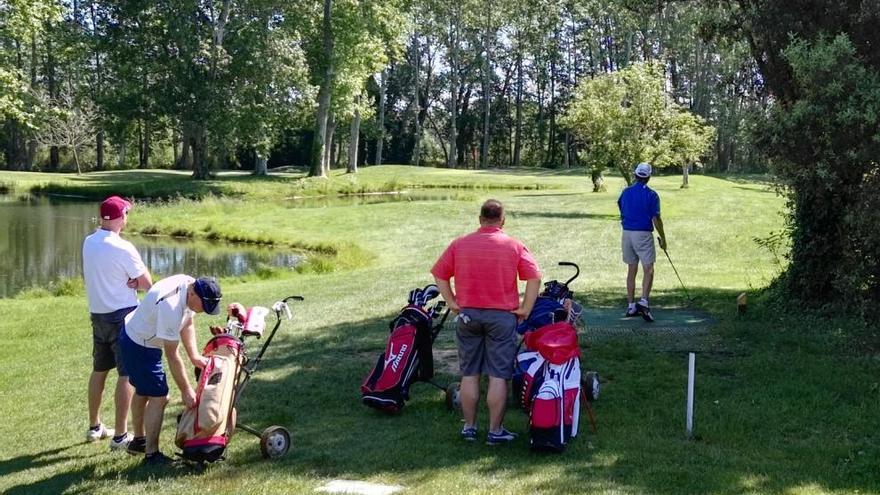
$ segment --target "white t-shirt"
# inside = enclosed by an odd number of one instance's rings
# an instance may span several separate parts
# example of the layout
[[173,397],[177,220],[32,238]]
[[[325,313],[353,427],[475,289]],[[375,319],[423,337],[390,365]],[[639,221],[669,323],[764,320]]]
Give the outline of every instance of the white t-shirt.
[[147,293],[139,306],[132,312],[127,315],[125,321],[125,330],[129,338],[134,342],[145,347],[162,349],[163,340],[174,341],[180,340],[180,331],[186,322],[192,319],[194,312],[186,306],[187,287],[194,282],[195,278],[181,274],[167,277],[155,283]]
[[146,273],[147,269],[138,252],[132,244],[110,230],[98,229],[96,232],[86,237],[83,243],[83,273],[90,312],[101,314],[109,313],[138,304],[136,289],[127,288],[126,284],[130,278],[137,278]]

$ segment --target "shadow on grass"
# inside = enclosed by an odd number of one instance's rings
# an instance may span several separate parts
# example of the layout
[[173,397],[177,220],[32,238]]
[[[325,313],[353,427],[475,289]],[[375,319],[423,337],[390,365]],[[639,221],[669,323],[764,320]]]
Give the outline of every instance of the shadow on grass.
[[[172,466],[159,468],[148,467],[137,464],[121,472],[103,469],[99,472],[98,467],[108,459],[104,456],[90,457],[90,463],[71,470],[64,471],[37,481],[23,483],[9,488],[2,493],[9,495],[24,495],[68,493],[72,486],[86,482],[123,480],[129,483],[143,482],[153,479],[168,479],[197,473],[200,469],[176,463]],[[80,444],[66,446],[34,454],[29,454],[0,462],[0,476],[5,476],[33,469],[44,468],[51,468],[53,465],[76,461],[83,461],[81,457],[74,455],[64,455],[64,452]]]
[[[880,452],[875,420],[880,414],[879,359],[854,352],[845,322],[785,314],[760,306],[760,295],[746,315],[734,316],[734,291],[694,287],[695,307],[710,312],[719,322],[707,332],[691,335],[657,335],[639,321],[639,331],[617,339],[603,339],[584,349],[583,369],[600,371],[603,393],[595,405],[599,434],[590,433],[583,413],[581,434],[562,455],[537,455],[529,452],[525,435],[511,445],[496,449],[482,444],[486,421],[485,407],[480,411],[481,441],[470,445],[459,440],[460,416],[445,409],[443,393],[426,384],[414,384],[409,402],[399,416],[386,416],[360,404],[359,386],[385,344],[391,314],[304,331],[300,320],[285,322],[239,404],[239,420],[259,430],[273,424],[290,429],[294,446],[285,457],[272,461],[261,460],[258,439],[239,431],[232,440],[225,464],[200,472],[188,469],[154,471],[134,466],[115,471],[102,463],[122,461],[100,456],[72,455],[66,447],[0,461],[0,477],[18,473],[17,484],[5,492],[15,494],[110,491],[120,482],[136,485],[151,478],[177,478],[172,487],[190,491],[204,485],[230,494],[249,483],[313,483],[325,478],[389,480],[420,492],[486,491],[492,485],[497,492],[554,493],[624,492],[661,494],[700,493],[876,492],[880,487],[876,465]],[[696,439],[685,440],[683,419],[687,349],[704,349],[697,359]],[[610,290],[581,293],[579,300],[589,307],[618,307],[621,295]],[[528,421],[520,410],[510,410],[505,423],[511,430],[526,434]],[[454,349],[451,321],[439,335],[436,348]],[[656,294],[657,306],[675,306],[679,295],[673,291]],[[442,371],[436,378],[441,384],[458,378]],[[34,482],[40,468],[51,473]],[[162,435],[167,441],[171,433],[168,423]]]
[[767,185],[767,187],[761,188],[752,187],[738,186],[732,186],[736,189],[744,190],[748,191],[753,192],[767,193],[777,195],[776,191],[773,189],[771,185]]
[[74,458],[75,456],[61,455],[66,451],[77,445],[76,443],[68,446],[56,448],[33,454],[28,454],[13,458],[0,461],[0,477],[30,469],[43,467],[64,462]]
[[604,214],[580,212],[525,212],[510,212],[508,216],[515,218],[517,217],[534,218],[567,219],[587,219],[610,220],[619,220],[620,216],[615,214]]
[[561,192],[559,193],[546,193],[524,194],[517,194],[512,197],[526,198],[535,197],[555,197],[576,196],[580,196],[592,194],[589,192]]
[[769,174],[706,174],[706,176],[735,183],[754,185],[758,184],[773,187],[776,183],[773,175]]
[[[256,444],[236,451],[229,462],[259,472],[280,468],[322,476],[360,479],[404,475],[410,484],[457,482],[436,480],[437,476],[474,476],[472,490],[488,479],[500,477],[522,492],[569,493],[573,491],[615,490],[668,494],[703,493],[783,492],[813,485],[831,491],[880,489],[880,476],[872,467],[880,455],[872,420],[880,413],[876,390],[872,393],[880,363],[840,354],[840,338],[828,334],[830,322],[801,320],[760,308],[737,318],[728,311],[735,292],[694,287],[698,307],[714,313],[720,321],[709,333],[683,336],[653,336],[648,329],[620,339],[597,342],[584,352],[583,369],[597,369],[603,377],[603,396],[595,406],[599,422],[599,435],[590,434],[583,415],[582,433],[562,456],[530,454],[525,437],[502,449],[459,441],[460,416],[445,409],[443,393],[424,383],[413,386],[411,400],[400,415],[391,418],[361,405],[358,387],[384,347],[388,320],[394,316],[329,326],[307,335],[281,336],[267,353],[262,371],[274,379],[262,379],[259,372],[241,402],[240,419],[253,426],[284,425],[291,429],[295,444],[288,456],[273,463],[261,463]],[[703,348],[699,363],[697,440],[685,440],[683,419],[687,348]],[[520,411],[510,410],[506,422],[512,430],[526,433],[526,418]],[[591,293],[582,300],[588,305],[602,305],[619,298],[619,294]],[[439,336],[436,347],[453,347],[451,322]],[[818,406],[832,401],[836,410],[820,420]],[[657,294],[658,305],[676,299],[676,292]],[[458,378],[440,372],[438,382],[454,381]],[[486,411],[479,412],[485,429]]]

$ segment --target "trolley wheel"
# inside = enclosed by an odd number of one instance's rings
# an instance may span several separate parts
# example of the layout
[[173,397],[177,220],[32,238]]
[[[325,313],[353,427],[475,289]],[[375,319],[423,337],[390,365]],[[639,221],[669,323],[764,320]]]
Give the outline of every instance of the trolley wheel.
[[445,398],[447,409],[452,410],[459,411],[461,410],[460,387],[460,382],[454,382],[449,384],[446,390],[446,398]]
[[584,373],[582,380],[581,385],[587,401],[592,402],[598,400],[601,386],[600,385],[599,376],[598,372],[592,371]]
[[261,436],[260,446],[263,457],[269,459],[279,458],[285,455],[291,447],[291,437],[289,432],[286,428],[279,426],[270,426],[264,430]]

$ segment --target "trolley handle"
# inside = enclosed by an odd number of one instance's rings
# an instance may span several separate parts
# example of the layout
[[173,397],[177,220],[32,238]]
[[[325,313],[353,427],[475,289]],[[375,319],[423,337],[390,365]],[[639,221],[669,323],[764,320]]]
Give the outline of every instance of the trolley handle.
[[288,296],[282,300],[277,302],[273,304],[272,309],[276,312],[276,316],[280,321],[281,313],[284,312],[288,320],[292,319],[292,314],[289,306],[286,302],[290,300],[295,300],[302,301],[305,299],[301,296]]
[[563,285],[567,286],[579,276],[580,269],[578,265],[573,262],[563,261],[558,263],[559,266],[572,266],[575,270],[575,274],[564,283]]

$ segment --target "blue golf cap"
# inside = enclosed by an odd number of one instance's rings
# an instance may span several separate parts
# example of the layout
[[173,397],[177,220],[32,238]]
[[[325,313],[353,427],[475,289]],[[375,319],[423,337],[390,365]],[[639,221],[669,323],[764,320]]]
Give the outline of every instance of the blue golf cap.
[[222,296],[220,286],[214,278],[210,277],[200,277],[194,281],[194,290],[201,300],[205,313],[213,315],[219,314],[219,303]]

